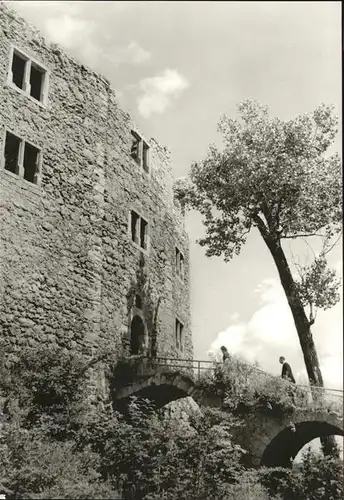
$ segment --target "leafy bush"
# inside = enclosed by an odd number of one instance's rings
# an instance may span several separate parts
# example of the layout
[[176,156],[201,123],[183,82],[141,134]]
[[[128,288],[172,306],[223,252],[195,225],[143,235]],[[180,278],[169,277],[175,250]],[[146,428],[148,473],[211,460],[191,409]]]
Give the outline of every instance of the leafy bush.
[[[201,377],[200,384],[203,390],[212,394],[214,391],[222,394],[226,406],[233,411],[253,407],[255,412],[258,406],[262,409],[268,409],[278,413],[293,412],[296,407],[304,407],[309,405],[309,390],[298,387],[294,384],[280,378],[265,373],[256,366],[247,364],[237,357],[230,355],[228,360],[224,363],[214,362],[214,369],[208,371]],[[334,409],[333,404],[328,402],[324,397],[318,397],[316,401],[317,406],[326,409]]]
[[21,425],[27,428],[37,425],[41,420],[50,421],[50,434],[57,438],[62,439],[70,437],[78,428],[84,414],[90,410],[88,403],[88,379],[86,375],[90,361],[81,355],[56,348],[43,348],[35,350],[27,348],[22,350],[20,356],[12,362],[5,372],[1,387],[2,394],[6,401],[5,406],[5,413],[9,416],[21,417]]
[[259,474],[261,484],[272,494],[278,493],[283,500],[341,500],[344,496],[344,485],[343,462],[338,458],[327,456],[325,457],[314,452],[309,447],[303,455],[301,463],[296,469],[288,470],[280,468],[268,469],[260,469]]
[[[195,412],[190,415],[188,428],[173,420],[166,420],[163,411],[157,413],[148,401],[132,398],[126,417],[115,411],[111,403],[91,402],[88,375],[90,361],[79,355],[54,350],[47,352],[41,349],[37,351],[24,351],[12,365],[0,366],[0,388],[7,401],[4,423],[0,435],[0,486],[10,499],[35,498],[120,498],[124,500],[178,500],[182,498],[193,500],[278,500],[292,500],[301,498],[305,500],[340,499],[343,493],[343,471],[338,461],[328,457],[324,459],[308,453],[298,470],[271,469],[249,472],[242,465],[243,450],[232,442],[230,431],[239,424],[232,414],[213,409],[203,409],[203,413]],[[209,387],[226,383],[232,399],[239,401],[261,403],[269,388],[262,383],[253,389],[249,387],[251,373],[237,370],[236,384],[232,383],[235,372],[234,363],[226,372],[209,376]]]
[[82,452],[76,452],[74,443],[69,441],[61,442],[51,440],[44,436],[44,429],[39,427],[28,430],[13,424],[6,427],[0,438],[0,459],[1,481],[8,492],[7,498],[11,499],[32,498],[76,499],[87,498],[118,498],[118,494],[112,489],[109,483],[102,480],[98,470],[99,457],[86,447]]

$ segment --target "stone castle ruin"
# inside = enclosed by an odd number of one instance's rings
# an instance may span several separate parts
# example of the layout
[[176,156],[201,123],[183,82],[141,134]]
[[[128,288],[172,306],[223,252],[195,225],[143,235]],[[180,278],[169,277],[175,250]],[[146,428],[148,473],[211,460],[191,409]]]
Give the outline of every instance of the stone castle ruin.
[[13,353],[26,346],[55,345],[85,353],[94,353],[99,345],[109,345],[128,354],[191,358],[193,353],[191,334],[189,295],[189,249],[182,211],[173,197],[173,182],[170,153],[155,140],[146,138],[135,126],[130,116],[119,108],[114,91],[107,80],[76,61],[56,45],[48,45],[37,31],[4,4],[0,4],[0,241],[0,317],[1,339]]
[[[135,370],[127,379],[118,376],[111,388],[111,397],[116,404],[124,406],[131,396],[149,397],[158,407],[190,397],[200,405],[225,409],[222,398],[212,387],[210,395],[192,374],[195,361],[199,373],[202,361],[193,360],[189,292],[189,247],[182,209],[174,197],[170,153],[153,139],[148,139],[137,129],[129,115],[119,108],[114,91],[107,80],[73,59],[56,45],[48,45],[37,31],[4,4],[0,2],[0,348],[15,355],[25,347],[50,346],[97,357],[104,346],[126,357],[131,356]],[[249,453],[253,465],[287,466],[304,444],[319,436],[344,434],[342,416],[325,408],[295,408],[292,413],[274,410],[253,408],[242,415],[245,423],[236,438]],[[138,354],[154,358],[173,358],[173,365],[159,366],[159,360],[141,359]],[[187,367],[187,376],[181,369]]]

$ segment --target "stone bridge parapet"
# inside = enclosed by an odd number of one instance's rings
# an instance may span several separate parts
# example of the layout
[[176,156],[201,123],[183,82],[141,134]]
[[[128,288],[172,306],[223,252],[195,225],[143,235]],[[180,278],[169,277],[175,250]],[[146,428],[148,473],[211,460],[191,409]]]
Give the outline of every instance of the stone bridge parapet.
[[[277,411],[272,407],[260,407],[256,405],[237,412],[237,416],[242,420],[243,425],[233,430],[233,437],[248,453],[251,458],[251,465],[281,466],[288,467],[299,451],[305,444],[318,437],[329,435],[344,435],[343,428],[343,417],[339,413],[323,408],[317,408],[309,406],[302,408],[293,407],[286,411]],[[224,411],[233,411],[225,407],[221,392],[205,390],[199,382],[199,364],[195,373],[195,365],[192,360],[188,360],[188,365],[178,368],[178,359],[173,366],[148,360],[134,360],[127,367],[127,374],[124,369],[114,373],[113,398],[115,405],[120,409],[128,402],[131,396],[146,398],[154,402],[158,408],[170,402],[189,396],[201,406],[216,407]]]

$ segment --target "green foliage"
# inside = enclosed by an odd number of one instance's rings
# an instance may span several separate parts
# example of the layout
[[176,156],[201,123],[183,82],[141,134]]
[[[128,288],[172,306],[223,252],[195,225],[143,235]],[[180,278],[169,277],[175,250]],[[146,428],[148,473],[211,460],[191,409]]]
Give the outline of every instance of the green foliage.
[[327,262],[325,257],[321,255],[314,259],[313,263],[309,266],[298,266],[298,268],[300,279],[294,281],[303,306],[310,306],[311,310],[314,308],[320,308],[324,310],[328,309],[336,304],[340,300],[339,289],[341,280],[337,279],[335,270],[327,268]]
[[238,105],[240,120],[223,116],[218,126],[224,141],[224,147],[221,151],[212,145],[205,160],[192,165],[190,175],[191,185],[180,183],[176,189],[176,195],[185,205],[200,211],[204,218],[207,236],[199,241],[201,245],[207,246],[207,256],[223,254],[226,261],[239,253],[249,231],[254,227],[274,238],[295,237],[301,235],[311,235],[322,231],[328,235],[338,232],[341,226],[341,172],[340,159],[337,154],[330,156],[323,154],[333,141],[337,131],[336,125],[337,121],[332,108],[324,105],[317,108],[312,115],[303,115],[287,121],[269,117],[267,108],[254,101],[247,100]]
[[42,347],[36,350],[28,348],[22,350],[19,357],[13,360],[8,369],[2,368],[4,377],[1,384],[2,393],[6,400],[6,412],[10,415],[15,415],[17,419],[21,418],[21,425],[28,427],[38,425],[40,421],[50,422],[49,427],[51,434],[62,439],[72,435],[77,429],[86,411],[88,411],[87,386],[88,379],[86,375],[91,361],[76,353],[72,353],[57,348]]
[[89,498],[118,498],[117,494],[111,487],[109,483],[102,481],[100,475],[97,471],[99,461],[99,457],[86,448],[80,452],[76,452],[74,443],[69,441],[59,442],[50,439],[44,435],[44,428],[36,427],[29,430],[20,427],[15,423],[5,427],[0,439],[0,466],[2,482],[10,493],[7,497],[11,499],[30,498],[70,498],[74,499]]
[[344,485],[343,462],[339,458],[329,457],[325,457],[315,453],[309,447],[303,455],[302,460],[298,468],[294,470],[288,470],[279,468],[271,469],[260,469],[259,474],[261,484],[272,494],[278,494],[284,500],[339,500],[343,498],[344,494]]
[[223,422],[214,412],[192,418],[192,426],[188,433],[172,421],[167,421],[154,411],[148,402],[132,399],[126,418],[114,411],[111,405],[107,406],[91,404],[88,394],[88,383],[87,370],[90,362],[80,356],[56,351],[46,352],[40,350],[24,351],[6,371],[5,376],[0,382],[1,388],[7,399],[6,412],[7,419],[0,437],[2,484],[11,493],[9,498],[79,498],[83,496],[109,498],[118,490],[124,499],[143,499],[153,495],[169,498],[224,498],[226,485],[237,482],[242,468],[240,464],[241,448],[231,443],[228,420]]
[[269,117],[267,107],[251,100],[246,100],[237,106],[239,119],[223,116],[218,126],[223,138],[223,147],[220,151],[212,144],[205,159],[191,166],[190,182],[179,182],[175,187],[175,197],[186,207],[195,209],[202,214],[206,235],[199,240],[199,244],[206,247],[206,256],[223,256],[226,261],[239,254],[252,228],[257,229],[270,252],[275,264],[292,313],[303,353],[310,382],[314,385],[324,386],[310,327],[314,322],[311,302],[311,314],[308,320],[304,308],[305,301],[314,300],[319,307],[327,308],[337,302],[337,286],[332,272],[323,267],[325,260],[315,263],[315,267],[305,277],[308,289],[296,283],[282,247],[283,239],[321,235],[327,242],[342,229],[342,179],[340,158],[338,154],[328,155],[327,150],[334,140],[337,133],[337,120],[330,106],[321,105],[311,114],[305,114],[286,121]]
[[[41,351],[24,351],[12,365],[2,370],[4,377],[0,379],[0,389],[6,394],[8,405],[0,435],[0,486],[10,499],[33,498],[107,498],[129,500],[176,500],[182,498],[193,500],[228,500],[234,498],[238,500],[277,500],[275,489],[283,499],[292,500],[288,492],[302,491],[310,495],[299,497],[314,500],[325,498],[338,499],[340,472],[335,459],[326,459],[326,466],[331,473],[326,472],[324,464],[318,459],[306,457],[303,469],[295,472],[281,470],[288,481],[273,477],[271,470],[261,473],[245,471],[241,461],[245,451],[231,441],[231,429],[240,423],[230,414],[211,409],[190,414],[189,427],[182,427],[178,421],[168,420],[147,401],[133,398],[125,416],[115,411],[110,403],[106,405],[90,401],[88,392],[89,380],[87,375],[90,362],[80,356],[54,351],[44,358]],[[248,376],[243,370],[236,377],[239,389]],[[316,488],[310,479],[313,473]],[[327,494],[321,496],[323,487]]]
[[296,386],[278,377],[273,377],[262,371],[258,367],[246,364],[237,357],[230,355],[228,360],[225,364],[221,363],[215,363],[214,370],[202,377],[201,382],[202,387],[208,392],[221,391],[225,398],[224,401],[227,407],[233,411],[252,407],[255,412],[259,406],[264,411],[282,412],[291,411],[296,407],[305,407],[307,404],[307,394]]

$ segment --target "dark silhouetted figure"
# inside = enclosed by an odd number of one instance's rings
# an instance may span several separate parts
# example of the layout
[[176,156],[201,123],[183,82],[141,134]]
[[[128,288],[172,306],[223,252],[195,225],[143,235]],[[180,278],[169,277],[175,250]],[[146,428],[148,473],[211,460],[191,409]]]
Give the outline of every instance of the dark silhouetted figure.
[[[291,369],[290,365],[286,362],[284,357],[282,355],[279,359],[279,361],[282,365],[282,370],[281,377],[291,383],[296,384],[296,382]],[[296,387],[289,386],[289,388],[287,388],[287,392],[291,398],[292,401],[295,406],[296,404]]]
[[292,382],[292,383],[296,383],[295,379],[292,372],[290,365],[286,362],[284,357],[282,355],[279,359],[279,361],[282,365],[282,369],[281,376],[282,378]]
[[222,352],[223,356],[223,361],[225,364],[226,360],[229,360],[230,359],[228,350],[227,349],[225,346],[221,346],[221,348],[220,348]]

